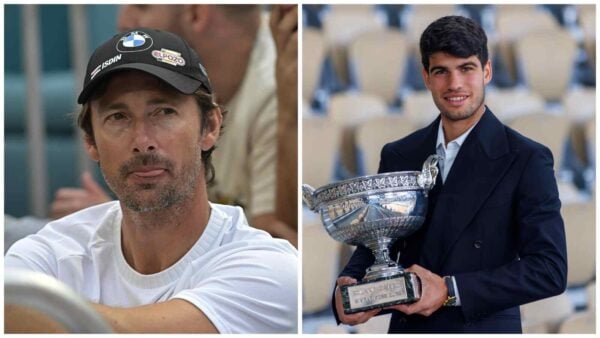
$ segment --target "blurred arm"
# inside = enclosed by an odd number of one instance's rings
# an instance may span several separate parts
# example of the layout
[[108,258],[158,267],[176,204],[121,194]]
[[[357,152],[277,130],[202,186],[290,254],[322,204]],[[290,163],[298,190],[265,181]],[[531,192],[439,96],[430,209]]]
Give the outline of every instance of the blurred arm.
[[297,15],[298,7],[294,5],[273,5],[271,13],[270,26],[277,50],[276,73],[278,107],[277,132],[277,164],[276,217],[296,229],[297,227],[297,155],[297,121],[298,117],[297,110],[298,99],[297,92],[297,54],[298,50],[297,29]]
[[92,304],[93,308],[98,311],[101,315],[116,332],[127,333],[219,333],[215,327],[205,314],[195,306],[185,300],[175,299],[159,303],[130,308],[119,308],[96,304]]

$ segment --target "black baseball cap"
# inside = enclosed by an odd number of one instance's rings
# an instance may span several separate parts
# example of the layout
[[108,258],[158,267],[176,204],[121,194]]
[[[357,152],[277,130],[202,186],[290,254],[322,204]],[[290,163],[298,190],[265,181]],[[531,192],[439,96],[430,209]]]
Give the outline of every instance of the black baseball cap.
[[196,52],[179,36],[166,31],[144,28],[137,28],[116,35],[96,49],[93,53],[88,63],[82,91],[77,100],[80,105],[87,102],[97,86],[108,75],[121,70],[138,70],[156,76],[170,85],[183,94],[192,94],[201,87],[209,93],[213,93],[208,76]]

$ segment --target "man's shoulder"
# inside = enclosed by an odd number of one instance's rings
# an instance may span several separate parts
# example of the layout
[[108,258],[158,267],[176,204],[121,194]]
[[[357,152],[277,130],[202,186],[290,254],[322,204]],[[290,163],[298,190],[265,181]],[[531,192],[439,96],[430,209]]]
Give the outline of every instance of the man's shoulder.
[[427,140],[431,131],[431,125],[415,131],[410,134],[391,142],[385,144],[382,150],[382,156],[394,154],[399,154],[405,152],[410,152],[415,149],[419,149]]
[[14,267],[24,267],[56,276],[60,273],[56,269],[57,262],[67,259],[77,259],[90,256],[90,249],[96,243],[112,239],[111,223],[113,224],[111,215],[118,215],[120,211],[118,202],[111,202],[102,205],[91,207],[46,224],[40,231],[19,240],[8,250],[6,257],[7,264]]
[[526,154],[530,153],[541,152],[550,152],[549,148],[545,145],[538,142],[530,138],[511,128],[512,127],[505,126],[508,143],[511,150],[517,152]]
[[[214,213],[214,218],[211,214],[211,221],[218,223],[212,225],[220,234],[214,235],[216,239],[213,248],[219,252],[221,256],[244,255],[251,252],[255,254],[260,251],[267,253],[277,253],[287,255],[291,255],[297,259],[297,252],[295,248],[285,240],[273,238],[267,232],[250,226],[242,208],[235,206],[226,205],[211,203],[212,212]],[[210,232],[212,230],[206,229]]]
[[104,225],[111,223],[111,218],[120,215],[120,207],[117,201],[110,202],[90,207],[74,213],[49,223],[40,230],[36,235],[40,239],[49,243],[53,246],[60,246],[72,253],[79,250],[83,253],[99,235],[108,239],[110,231]]
[[49,223],[56,227],[65,228],[66,231],[74,225],[78,225],[87,229],[95,229],[105,223],[107,216],[115,216],[121,213],[120,206],[118,200],[97,205],[81,210]]

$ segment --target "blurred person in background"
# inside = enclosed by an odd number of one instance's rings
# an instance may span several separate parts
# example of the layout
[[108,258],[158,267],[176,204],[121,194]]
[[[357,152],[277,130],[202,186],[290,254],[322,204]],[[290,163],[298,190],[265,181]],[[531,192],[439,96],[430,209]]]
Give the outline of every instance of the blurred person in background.
[[297,20],[297,5],[273,5],[270,20],[270,27],[277,50],[277,59],[275,72],[277,84],[277,103],[278,109],[277,132],[278,145],[277,154],[277,203],[276,208],[278,218],[289,224],[297,225],[297,175],[290,174],[290,172],[297,172],[298,158],[297,136],[298,128],[298,94],[297,57],[298,49]]
[[[213,98],[213,89],[199,57],[182,38],[165,31],[138,28],[115,36],[96,49],[89,61],[83,88],[78,100],[82,107],[76,120],[84,132],[86,149],[90,157],[98,163],[107,183],[119,199],[79,211],[48,224],[42,230],[15,243],[5,256],[5,270],[24,269],[44,273],[60,280],[90,302],[116,332],[288,333],[296,328],[297,290],[297,251],[286,241],[273,238],[265,232],[249,227],[242,208],[208,202],[207,186],[218,173],[211,163],[211,156],[220,134],[223,116],[222,110]],[[37,322],[13,315],[9,308],[5,313],[6,322],[21,322],[26,326],[35,326]]]
[[[273,5],[270,23],[274,38],[269,34],[269,19],[263,16],[259,5],[123,5],[120,10],[118,26],[121,31],[137,27],[146,27],[170,31],[183,37],[200,55],[207,70],[211,75],[217,102],[227,107],[229,112],[224,121],[225,131],[216,146],[221,150],[214,156],[214,166],[219,174],[209,189],[209,198],[212,202],[242,206],[247,213],[251,225],[267,231],[274,236],[286,239],[297,247],[297,35],[297,5]],[[82,178],[82,188],[65,188],[58,190],[51,207],[51,217],[56,219],[76,211],[111,199],[88,173],[83,173]]]
[[423,79],[440,114],[432,124],[399,140],[385,145],[381,152],[379,173],[418,170],[429,155],[436,153],[440,156],[436,186],[429,192],[428,211],[424,225],[408,238],[397,240],[390,249],[390,257],[396,257],[400,252],[399,263],[419,276],[422,282],[421,300],[411,304],[405,304],[348,315],[344,314],[339,286],[358,283],[375,259],[369,249],[359,246],[337,280],[332,305],[338,323],[354,325],[366,322],[375,315],[392,311],[389,332],[442,333],[521,333],[520,305],[563,293],[566,287],[567,263],[564,225],[560,212],[561,205],[553,169],[553,157],[548,148],[503,125],[485,104],[485,87],[492,79],[492,68],[487,49],[487,36],[478,24],[470,19],[458,16],[447,16],[434,21],[423,33],[420,40]]

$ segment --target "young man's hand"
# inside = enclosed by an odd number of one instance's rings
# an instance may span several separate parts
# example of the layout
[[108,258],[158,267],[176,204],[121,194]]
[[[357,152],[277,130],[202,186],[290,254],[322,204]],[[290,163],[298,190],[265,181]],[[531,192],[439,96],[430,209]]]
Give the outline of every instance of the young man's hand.
[[415,303],[395,305],[387,308],[400,311],[408,315],[417,314],[425,316],[429,316],[439,309],[443,304],[447,298],[448,292],[446,285],[442,277],[416,264],[404,270],[415,273],[420,277],[422,285],[421,299]]
[[357,325],[366,322],[371,318],[379,313],[382,309],[375,309],[363,312],[360,312],[352,314],[345,314],[343,307],[340,286],[356,284],[357,280],[353,278],[345,276],[337,278],[337,285],[335,291],[335,296],[336,310],[339,318],[342,323],[349,325]]

